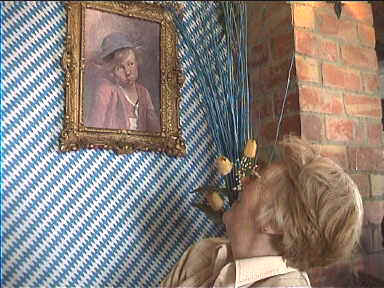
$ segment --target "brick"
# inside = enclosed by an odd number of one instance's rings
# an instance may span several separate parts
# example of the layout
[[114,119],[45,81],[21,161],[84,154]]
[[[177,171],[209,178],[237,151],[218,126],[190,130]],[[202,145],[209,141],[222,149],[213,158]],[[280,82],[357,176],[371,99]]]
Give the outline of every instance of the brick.
[[[294,112],[298,112],[299,110],[299,94],[298,89],[296,89],[292,91],[288,91],[284,106],[284,113]],[[285,86],[279,93],[275,93],[274,101],[275,113],[276,118],[278,118],[279,117],[281,112],[285,94]]]
[[321,13],[316,13],[316,22],[317,30],[322,34],[326,36],[330,36],[338,38],[348,42],[354,43],[358,40],[356,24],[350,21],[346,21],[339,19],[337,19],[334,13],[329,14]]
[[307,115],[301,114],[301,136],[305,139],[312,141],[315,141],[320,142],[323,140],[324,136],[324,126],[322,117],[319,115]]
[[349,21],[339,20],[338,29],[338,38],[350,43],[355,43],[358,41],[357,30],[357,25],[353,22]]
[[303,57],[296,54],[296,70],[297,76],[299,81],[305,81],[320,82],[319,64],[317,60],[312,58]]
[[358,187],[360,192],[361,196],[367,197],[370,196],[370,192],[371,188],[369,175],[365,174],[350,174],[351,177]]
[[342,118],[329,117],[329,116],[325,118],[325,125],[326,137],[328,140],[337,141],[352,141],[354,138],[354,132],[356,124],[354,120]]
[[[257,68],[251,69],[250,68],[249,74],[250,72],[250,77],[251,87],[254,89],[259,86],[260,82],[260,70],[258,66]],[[252,95],[256,95],[258,94],[254,94]]]
[[372,237],[373,235],[371,225],[368,226],[368,222],[366,218],[367,217],[364,217],[362,233],[360,241],[361,241],[361,244],[364,251],[367,252],[371,251],[373,246],[372,239],[373,241]]
[[339,32],[339,21],[334,14],[319,13],[317,10],[315,14],[316,20],[316,24],[318,32],[325,34],[329,36],[337,36]]
[[253,91],[253,95],[264,95],[265,93],[264,77],[263,73],[264,71],[262,68],[264,67],[256,67],[252,69],[251,70],[251,82]]
[[279,138],[277,139],[281,140],[284,135],[293,135],[300,136],[301,134],[301,124],[300,115],[298,114],[296,115],[291,115],[283,117],[279,134]]
[[323,63],[322,68],[323,81],[324,85],[337,88],[341,88],[354,91],[362,91],[362,86],[361,79],[359,71],[345,68],[333,64],[327,63]]
[[[252,47],[260,43],[261,42],[260,39],[265,39],[266,31],[266,30],[262,21],[261,23],[261,20],[250,20],[248,24],[248,43],[249,47]],[[251,19],[253,18],[248,18]]]
[[383,132],[383,127],[381,122],[368,122],[367,125],[367,132],[368,144],[380,146],[382,144]]
[[379,196],[384,195],[384,175],[372,175],[374,174],[370,175],[371,181],[371,186],[372,196]]
[[277,125],[277,121],[265,121],[267,122],[263,125],[262,130],[263,141],[264,145],[269,143],[273,143],[275,141]]
[[375,31],[373,27],[365,24],[359,23],[357,27],[358,27],[358,36],[360,44],[373,48],[375,48],[376,41],[375,36]]
[[298,5],[296,2],[293,7],[294,7],[294,25],[297,27],[301,27],[313,30],[315,26],[315,16],[313,8],[309,6]]
[[273,116],[273,103],[271,98],[269,93],[269,95],[265,95],[263,96],[267,98],[262,99],[261,106],[261,116],[262,118],[271,117]]
[[361,95],[355,94],[344,94],[344,101],[345,105],[346,113],[350,115],[357,116],[369,117],[380,118],[382,117],[381,105],[380,98]]
[[338,52],[338,46],[335,41],[324,39],[320,39],[319,42],[319,47],[317,55],[319,58],[331,61],[336,61],[339,59]]
[[323,113],[340,114],[344,112],[343,100],[341,94],[338,92],[330,91],[327,89],[308,86],[301,86],[300,89],[300,96],[299,100],[301,112],[302,111],[314,112]]
[[329,4],[324,1],[304,1],[302,2],[306,4],[304,5],[308,5],[311,6],[315,8],[323,8],[328,6]]
[[267,88],[267,83],[269,79],[269,67],[268,67],[265,65],[262,66],[258,66],[257,68],[259,72],[258,73],[258,77],[259,83],[254,83],[257,84],[258,84],[259,89],[261,89],[262,91],[260,92],[265,93],[266,90],[270,88]]
[[268,62],[269,53],[268,42],[264,42],[264,43],[259,44],[251,48],[251,50],[249,54],[249,59],[250,67],[253,68],[256,66],[262,65]]
[[[286,83],[288,78],[288,74],[290,65],[290,58],[289,60],[288,58],[283,61],[272,66],[265,67],[265,69],[260,71],[263,75],[264,79],[264,84],[267,89],[271,89],[277,87],[283,87]],[[291,76],[293,79],[295,76],[295,69],[292,69]]]
[[357,171],[376,171],[374,172],[384,171],[384,164],[383,166],[384,158],[384,152],[382,149],[371,147],[348,147],[347,152],[349,161],[350,169]]
[[257,125],[258,125],[262,124],[260,123],[255,122],[258,121],[260,122],[264,119],[261,117],[262,107],[262,103],[259,101],[255,101],[257,100],[253,101],[251,108],[252,110],[252,114],[251,112],[253,119],[254,123],[256,123],[256,126],[252,126],[254,127],[258,127]]
[[345,64],[373,70],[377,71],[378,67],[378,63],[376,53],[374,49],[370,48],[364,48],[356,46],[348,45],[341,45],[341,57]]
[[360,119],[357,121],[357,125],[355,127],[354,141],[352,141],[356,144],[366,144],[367,142],[367,127],[365,119]]
[[302,30],[295,29],[295,46],[296,52],[311,56],[317,56],[318,52],[318,40],[316,35],[310,31]]
[[264,2],[263,4],[265,5],[265,19],[274,18],[280,18],[281,16],[279,14],[283,13],[281,12],[287,10],[287,6],[289,10],[289,6],[287,3],[283,2],[272,3],[268,2]]
[[[381,233],[381,229],[380,225],[375,225],[373,229],[372,230],[373,234],[372,239],[372,248],[370,252],[373,252],[384,251],[384,243],[383,245],[384,239],[381,237],[383,237]],[[383,274],[379,275],[382,276],[382,275]]]
[[384,172],[384,148],[378,148],[376,151],[376,157],[377,164],[376,168],[377,172]]
[[[267,31],[273,31],[273,35],[278,35],[276,34],[287,32],[292,30],[292,12],[289,4],[280,5],[280,4],[273,3],[267,8],[266,12],[266,16],[265,27]],[[272,7],[277,7],[275,6],[280,6],[280,10],[274,13]],[[270,13],[272,17],[268,17],[269,12]]]
[[320,150],[320,154],[323,156],[331,159],[343,168],[346,169],[348,168],[348,162],[346,148],[345,146],[335,145],[319,145]]
[[384,215],[384,201],[367,201],[363,203],[364,209],[365,221],[365,223],[380,224],[382,219]]
[[295,46],[296,52],[310,56],[316,57],[327,60],[332,61],[336,61],[338,58],[338,48],[337,44],[333,40],[323,39],[319,37],[315,34],[310,31],[303,30],[299,30],[295,29]]
[[348,17],[363,23],[365,23],[372,26],[373,24],[373,18],[371,6],[370,4],[357,1],[345,1],[342,9],[342,13],[341,16],[344,17]]
[[291,56],[293,51],[293,43],[294,38],[293,31],[289,31],[289,32],[284,33],[272,38],[271,42],[272,44],[273,55],[273,59],[279,60],[284,57],[286,58]]
[[367,73],[362,73],[362,79],[363,83],[364,91],[370,93],[376,93],[379,91],[380,87],[379,77],[377,74]]
[[[281,140],[283,135],[293,134],[299,136],[300,134],[300,115],[289,115],[291,116],[287,116],[283,117],[280,128],[279,133],[279,138],[277,139]],[[274,143],[276,137],[278,120],[276,119],[277,120],[272,120],[266,121],[261,130],[262,130],[263,141],[264,145],[271,144],[269,143]]]

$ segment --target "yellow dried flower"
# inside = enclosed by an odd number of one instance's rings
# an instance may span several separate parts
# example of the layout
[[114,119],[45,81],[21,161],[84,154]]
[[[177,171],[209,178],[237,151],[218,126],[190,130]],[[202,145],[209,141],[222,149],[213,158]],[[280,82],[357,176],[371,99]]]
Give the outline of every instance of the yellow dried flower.
[[227,175],[232,169],[233,165],[229,159],[224,156],[221,156],[217,158],[215,164],[217,169],[219,173],[223,176]]
[[244,149],[244,156],[251,158],[254,158],[256,155],[257,147],[256,140],[252,139],[249,139],[246,144],[245,148]]
[[217,212],[218,211],[222,209],[223,209],[224,205],[224,201],[220,195],[220,194],[216,192],[208,193],[206,197],[209,205],[213,210]]

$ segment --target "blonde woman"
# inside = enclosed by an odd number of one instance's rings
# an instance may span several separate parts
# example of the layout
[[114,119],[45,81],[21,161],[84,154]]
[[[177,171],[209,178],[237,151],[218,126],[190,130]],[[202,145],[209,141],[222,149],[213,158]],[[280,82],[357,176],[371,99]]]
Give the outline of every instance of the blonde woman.
[[329,159],[320,156],[310,144],[296,137],[287,137],[279,144],[282,160],[267,167],[263,170],[259,179],[248,181],[238,200],[223,216],[228,238],[211,238],[202,241],[189,248],[163,281],[160,287],[310,287],[309,279],[305,271],[313,267],[326,266],[349,257],[359,241],[361,230],[363,213],[361,198],[357,187],[350,177],[339,166]]

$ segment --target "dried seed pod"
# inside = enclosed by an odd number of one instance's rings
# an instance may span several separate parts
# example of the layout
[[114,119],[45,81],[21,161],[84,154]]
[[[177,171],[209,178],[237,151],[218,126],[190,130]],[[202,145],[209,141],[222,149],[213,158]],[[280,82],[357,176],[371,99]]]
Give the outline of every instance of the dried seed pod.
[[216,159],[215,164],[218,171],[222,176],[224,176],[231,172],[233,165],[229,159],[224,156],[221,156]]
[[251,158],[254,158],[256,155],[257,147],[256,140],[252,139],[249,139],[246,144],[245,148],[244,149],[244,156]]
[[224,201],[220,195],[220,194],[216,192],[212,192],[212,193],[207,194],[207,196],[206,196],[209,206],[216,212],[222,209],[223,209],[224,205]]

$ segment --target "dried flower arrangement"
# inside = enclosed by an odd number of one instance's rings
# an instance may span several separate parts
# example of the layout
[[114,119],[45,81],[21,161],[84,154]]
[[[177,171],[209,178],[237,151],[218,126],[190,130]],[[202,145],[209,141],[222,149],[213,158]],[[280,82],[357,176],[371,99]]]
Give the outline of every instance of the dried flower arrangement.
[[[257,171],[256,159],[257,145],[255,139],[249,139],[247,142],[243,152],[243,155],[239,164],[235,169],[233,164],[227,157],[221,155],[216,159],[215,164],[219,174],[224,177],[230,174],[234,170],[235,170],[236,180],[237,186],[233,189],[239,193],[242,189],[242,184],[244,179],[249,178],[260,177]],[[226,187],[205,187],[207,186],[194,190],[194,192],[204,193],[208,204],[202,203],[198,203],[194,205],[203,211],[217,223],[222,223],[222,214],[224,211],[224,207],[225,203],[223,198],[229,195],[228,191]]]
[[194,56],[196,69],[188,72],[200,89],[199,94],[208,119],[208,125],[219,155],[215,162],[218,172],[222,176],[223,184],[218,187],[214,186],[205,186],[192,191],[205,194],[205,200],[201,203],[196,203],[195,206],[205,212],[208,217],[220,224],[225,204],[224,198],[228,198],[229,207],[237,198],[239,193],[242,189],[242,178],[247,177],[257,177],[256,153],[257,149],[256,141],[252,137],[252,131],[250,125],[250,97],[248,81],[247,54],[247,9],[245,1],[215,1],[210,3],[216,7],[212,16],[217,20],[217,29],[203,35],[196,34],[190,26],[183,19],[183,10],[168,7],[173,15],[175,26],[180,36],[179,46]]

